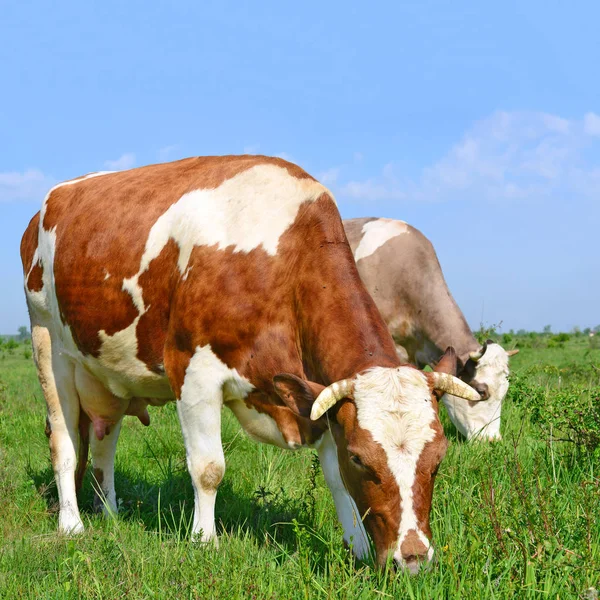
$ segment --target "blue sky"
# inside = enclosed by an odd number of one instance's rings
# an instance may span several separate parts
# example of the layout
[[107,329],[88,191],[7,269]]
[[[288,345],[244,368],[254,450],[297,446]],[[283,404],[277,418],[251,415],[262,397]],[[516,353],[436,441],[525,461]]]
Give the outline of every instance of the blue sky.
[[0,61],[3,92],[0,96],[0,332],[8,334],[27,322],[18,249],[21,235],[52,183],[102,168],[125,168],[193,155],[247,152],[280,155],[298,163],[333,189],[343,217],[382,216],[404,219],[422,230],[435,245],[452,293],[472,326],[503,322],[503,329],[539,329],[550,323],[555,331],[600,324],[600,235],[600,85],[599,2],[421,2],[351,3],[108,2],[56,3],[27,2],[4,4],[0,24]]

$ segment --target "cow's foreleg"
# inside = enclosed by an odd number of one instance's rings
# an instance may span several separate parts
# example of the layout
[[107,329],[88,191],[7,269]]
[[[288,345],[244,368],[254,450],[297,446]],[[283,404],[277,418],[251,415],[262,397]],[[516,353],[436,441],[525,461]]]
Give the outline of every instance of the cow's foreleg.
[[109,433],[101,440],[98,439],[94,431],[93,425],[90,425],[90,440],[93,468],[95,493],[94,502],[94,508],[99,511],[100,509],[107,516],[111,513],[116,514],[117,510],[116,495],[114,483],[114,468],[116,449],[118,439],[122,422],[122,419],[111,428]]
[[75,484],[76,452],[79,437],[78,424],[80,409],[78,396],[74,383],[74,368],[70,361],[52,350],[51,336],[47,328],[35,325],[32,329],[32,342],[39,379],[47,405],[47,423],[46,432],[48,436],[52,462],[59,498],[59,531],[63,533],[80,533],[84,529],[77,503]]
[[222,392],[220,382],[211,381],[210,376],[200,377],[190,362],[181,393],[181,397],[176,403],[186,449],[187,464],[194,488],[195,506],[192,535],[199,535],[202,542],[216,541],[216,534],[214,512],[217,490],[225,471],[225,463],[221,440],[221,426]]
[[356,504],[347,490],[341,476],[338,461],[336,444],[330,431],[326,431],[315,445],[318,453],[326,482],[332,494],[336,508],[336,512],[344,530],[344,539],[347,544],[351,545],[356,556],[363,559],[369,554],[370,544]]

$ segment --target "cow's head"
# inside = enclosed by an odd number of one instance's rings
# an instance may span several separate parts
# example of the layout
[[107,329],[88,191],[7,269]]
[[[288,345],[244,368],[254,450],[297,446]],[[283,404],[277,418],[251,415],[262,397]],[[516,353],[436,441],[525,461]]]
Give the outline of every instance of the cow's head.
[[459,431],[468,439],[483,439],[496,440],[501,438],[500,429],[502,403],[508,389],[509,357],[516,354],[519,350],[506,351],[498,344],[489,339],[478,351],[471,352],[460,375],[461,379],[478,391],[484,401],[480,402],[470,402],[446,394],[443,399],[451,419]]
[[[325,387],[287,375],[280,375],[275,378],[275,387],[285,403],[303,417],[309,414],[312,420],[327,419],[337,447],[337,455],[342,479],[358,510],[357,519],[362,519],[374,542],[378,562],[383,565],[391,555],[396,563],[416,574],[422,562],[430,561],[433,555],[429,518],[434,482],[438,467],[446,452],[447,443],[438,415],[438,397],[447,392],[469,399],[480,399],[475,390],[450,374],[455,370],[456,356],[450,348],[433,373],[426,373],[410,366],[391,368],[376,367]],[[355,551],[362,557],[369,550],[364,547]]]

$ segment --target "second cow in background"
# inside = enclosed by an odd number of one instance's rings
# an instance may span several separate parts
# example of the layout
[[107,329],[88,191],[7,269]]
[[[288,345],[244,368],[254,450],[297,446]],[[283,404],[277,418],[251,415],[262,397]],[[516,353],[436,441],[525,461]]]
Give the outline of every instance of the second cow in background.
[[500,439],[501,406],[508,389],[509,357],[519,351],[506,352],[500,345],[489,340],[482,346],[477,341],[448,288],[435,251],[430,241],[418,230],[402,221],[378,218],[344,220],[344,227],[361,277],[389,328],[401,357],[422,368],[426,365],[436,365],[448,346],[454,346],[458,356],[458,376],[477,390],[487,402],[471,402],[445,394],[443,400],[452,422],[467,439]]

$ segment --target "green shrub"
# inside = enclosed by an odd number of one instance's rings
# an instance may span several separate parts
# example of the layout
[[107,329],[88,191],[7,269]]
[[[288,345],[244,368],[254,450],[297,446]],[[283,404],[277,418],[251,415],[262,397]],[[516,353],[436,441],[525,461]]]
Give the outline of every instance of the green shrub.
[[18,343],[14,338],[10,338],[6,343],[5,341],[4,348],[9,351],[8,352],[12,354],[15,349],[18,348],[19,344]]
[[556,440],[572,442],[582,451],[593,452],[600,448],[600,387],[596,386],[589,388],[582,386],[573,386],[566,389],[561,389],[543,394],[537,394],[530,400],[531,421],[539,426],[541,430]]

